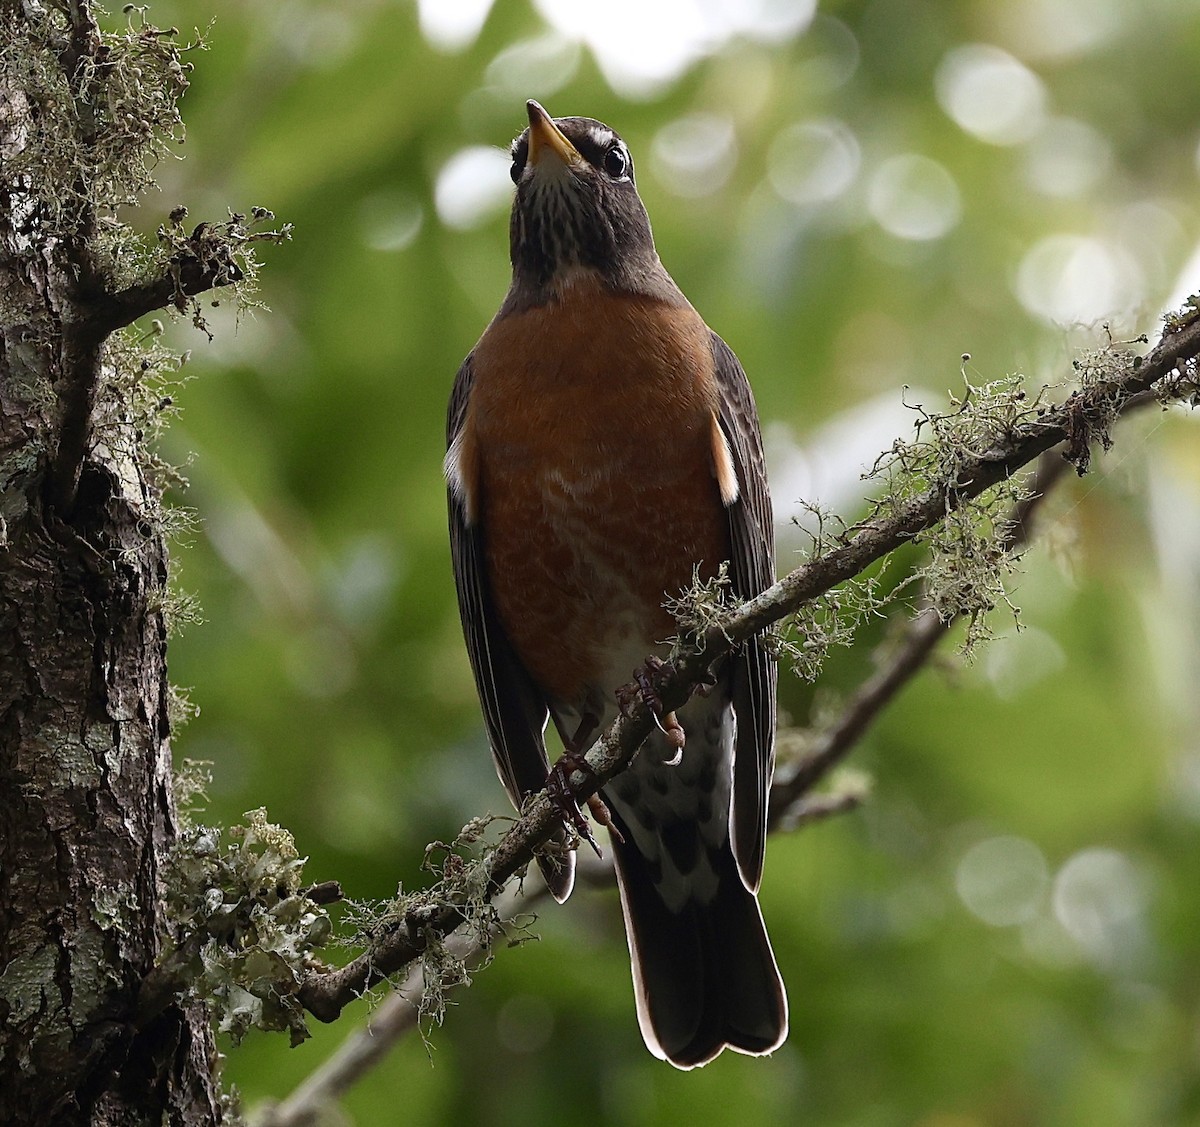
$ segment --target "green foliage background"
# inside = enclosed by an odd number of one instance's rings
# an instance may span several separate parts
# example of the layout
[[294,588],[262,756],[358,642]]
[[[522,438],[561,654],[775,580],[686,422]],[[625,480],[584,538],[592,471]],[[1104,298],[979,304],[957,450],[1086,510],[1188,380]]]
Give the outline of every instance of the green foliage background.
[[[177,582],[200,599],[206,621],[172,642],[171,672],[202,712],[176,740],[176,755],[214,760],[213,815],[228,822],[260,804],[295,833],[312,880],[338,878],[354,897],[383,897],[420,876],[423,845],[505,802],[488,760],[453,601],[440,474],[445,404],[453,374],[499,302],[508,278],[503,195],[459,228],[441,221],[434,191],[446,162],[469,145],[503,146],[522,125],[524,98],[610,121],[630,143],[663,258],[691,299],[743,358],[768,428],[780,520],[799,514],[800,495],[853,518],[871,487],[857,476],[912,420],[900,399],[940,406],[966,375],[976,383],[1021,370],[1034,385],[1065,378],[1072,347],[1104,335],[1052,322],[1110,298],[1116,335],[1150,332],[1200,238],[1196,193],[1200,111],[1200,6],[1195,1],[881,0],[824,4],[802,33],[714,38],[689,67],[651,92],[612,87],[589,49],[555,38],[531,3],[497,0],[477,36],[454,49],[431,45],[409,2],[161,0],[150,15],[185,30],[214,16],[186,98],[187,161],[163,163],[143,218],[149,231],[178,202],[198,221],[262,203],[297,229],[293,245],[268,252],[261,297],[273,310],[240,320],[213,308],[214,342],[181,324],[169,332],[193,357],[167,450],[192,483],[180,500],[200,512],[200,530],[176,551]],[[1200,623],[1200,460],[1195,418],[1151,411],[1119,432],[1117,447],[1048,506],[1045,532],[1013,589],[1026,630],[997,615],[998,640],[966,667],[953,659],[925,673],[855,753],[876,784],[866,810],[772,842],[762,900],[792,999],[792,1037],[770,1061],[727,1057],[687,1076],[649,1058],[638,1037],[616,897],[588,891],[537,921],[538,942],[500,953],[424,1045],[410,1038],[345,1103],[354,1124],[793,1123],[942,1127],[1200,1123],[1200,712],[1195,691]],[[984,108],[1035,92],[1000,144],[959,125],[937,97],[968,44],[1000,47],[1037,77],[985,97]],[[249,1104],[286,1095],[366,1014],[362,1005],[297,1049],[260,1034],[229,1054],[227,1072]],[[783,703],[796,722],[807,722],[865,674],[883,622],[830,662],[817,688],[787,679]],[[626,20],[631,53],[669,5],[647,0],[637,17],[621,6],[577,4],[592,22]],[[887,161],[906,152],[929,158],[911,195],[887,193]],[[762,0],[742,12],[803,14],[805,6]],[[805,541],[783,525],[782,568]]]

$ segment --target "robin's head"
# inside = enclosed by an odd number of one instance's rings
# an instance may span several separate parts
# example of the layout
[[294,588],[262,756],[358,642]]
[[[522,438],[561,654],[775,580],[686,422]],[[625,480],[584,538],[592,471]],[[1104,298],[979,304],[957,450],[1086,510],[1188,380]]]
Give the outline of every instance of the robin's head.
[[511,175],[516,185],[510,231],[514,286],[532,300],[542,298],[589,273],[597,274],[611,289],[632,292],[654,292],[672,286],[656,255],[648,216],[635,188],[633,162],[625,143],[611,128],[594,119],[578,117],[553,118],[532,99],[527,104],[530,126],[513,142]]

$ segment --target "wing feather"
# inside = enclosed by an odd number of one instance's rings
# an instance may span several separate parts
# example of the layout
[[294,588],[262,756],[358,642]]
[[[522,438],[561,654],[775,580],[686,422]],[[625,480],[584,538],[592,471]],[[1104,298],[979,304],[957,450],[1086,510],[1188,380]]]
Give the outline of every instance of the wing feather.
[[[485,515],[484,499],[470,494],[475,483],[458,480],[448,490],[450,544],[460,612],[469,658],[497,771],[514,806],[519,809],[527,796],[543,789],[549,769],[544,733],[549,713],[547,703],[516,654],[494,608],[483,554]],[[450,401],[447,425],[447,449],[452,450],[463,429],[473,377],[470,355],[458,371]],[[561,902],[569,896],[574,880],[575,854],[557,850],[539,856],[539,865],[554,897]]]
[[[730,348],[714,333],[711,337],[720,404],[719,421],[730,451],[739,484],[736,498],[727,506],[732,550],[731,579],[734,592],[741,599],[751,598],[775,582],[773,518],[759,423],[751,389],[739,361]],[[737,725],[731,836],[741,878],[751,891],[757,890],[761,877],[765,847],[768,794],[774,767],[777,663],[762,639],[755,636],[732,655],[732,696]]]

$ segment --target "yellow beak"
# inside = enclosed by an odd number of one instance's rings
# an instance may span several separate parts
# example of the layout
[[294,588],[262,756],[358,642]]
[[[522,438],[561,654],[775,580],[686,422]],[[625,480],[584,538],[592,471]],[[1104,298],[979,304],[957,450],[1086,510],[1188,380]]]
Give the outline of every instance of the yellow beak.
[[528,100],[527,109],[530,124],[528,164],[535,167],[547,152],[551,152],[564,164],[570,166],[584,161],[582,156],[556,125],[546,110],[536,100]]

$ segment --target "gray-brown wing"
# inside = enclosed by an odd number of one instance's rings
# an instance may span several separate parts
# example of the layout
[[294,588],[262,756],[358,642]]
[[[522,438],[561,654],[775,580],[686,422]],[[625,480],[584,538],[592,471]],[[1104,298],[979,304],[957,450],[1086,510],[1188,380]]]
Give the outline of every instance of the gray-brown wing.
[[[734,593],[741,599],[749,599],[775,582],[773,520],[760,429],[752,393],[743,369],[733,351],[714,332],[712,344],[720,401],[719,421],[733,456],[739,488],[738,498],[727,508],[732,546],[731,577]],[[732,814],[732,842],[741,878],[752,891],[759,886],[764,858],[769,789],[773,772],[776,719],[776,660],[757,636],[740,647],[731,657],[732,698],[737,721]]]
[[[526,796],[543,789],[549,768],[543,734],[548,717],[547,704],[517,656],[494,610],[483,553],[485,530],[485,506],[480,505],[473,524],[468,522],[462,501],[450,490],[448,494],[451,555],[465,640],[496,769],[514,805],[519,809]],[[573,886],[575,854],[557,850],[539,856],[539,865],[553,895],[560,903],[568,897]],[[452,445],[463,424],[472,381],[471,357],[466,358],[456,377],[448,410],[447,446]]]

